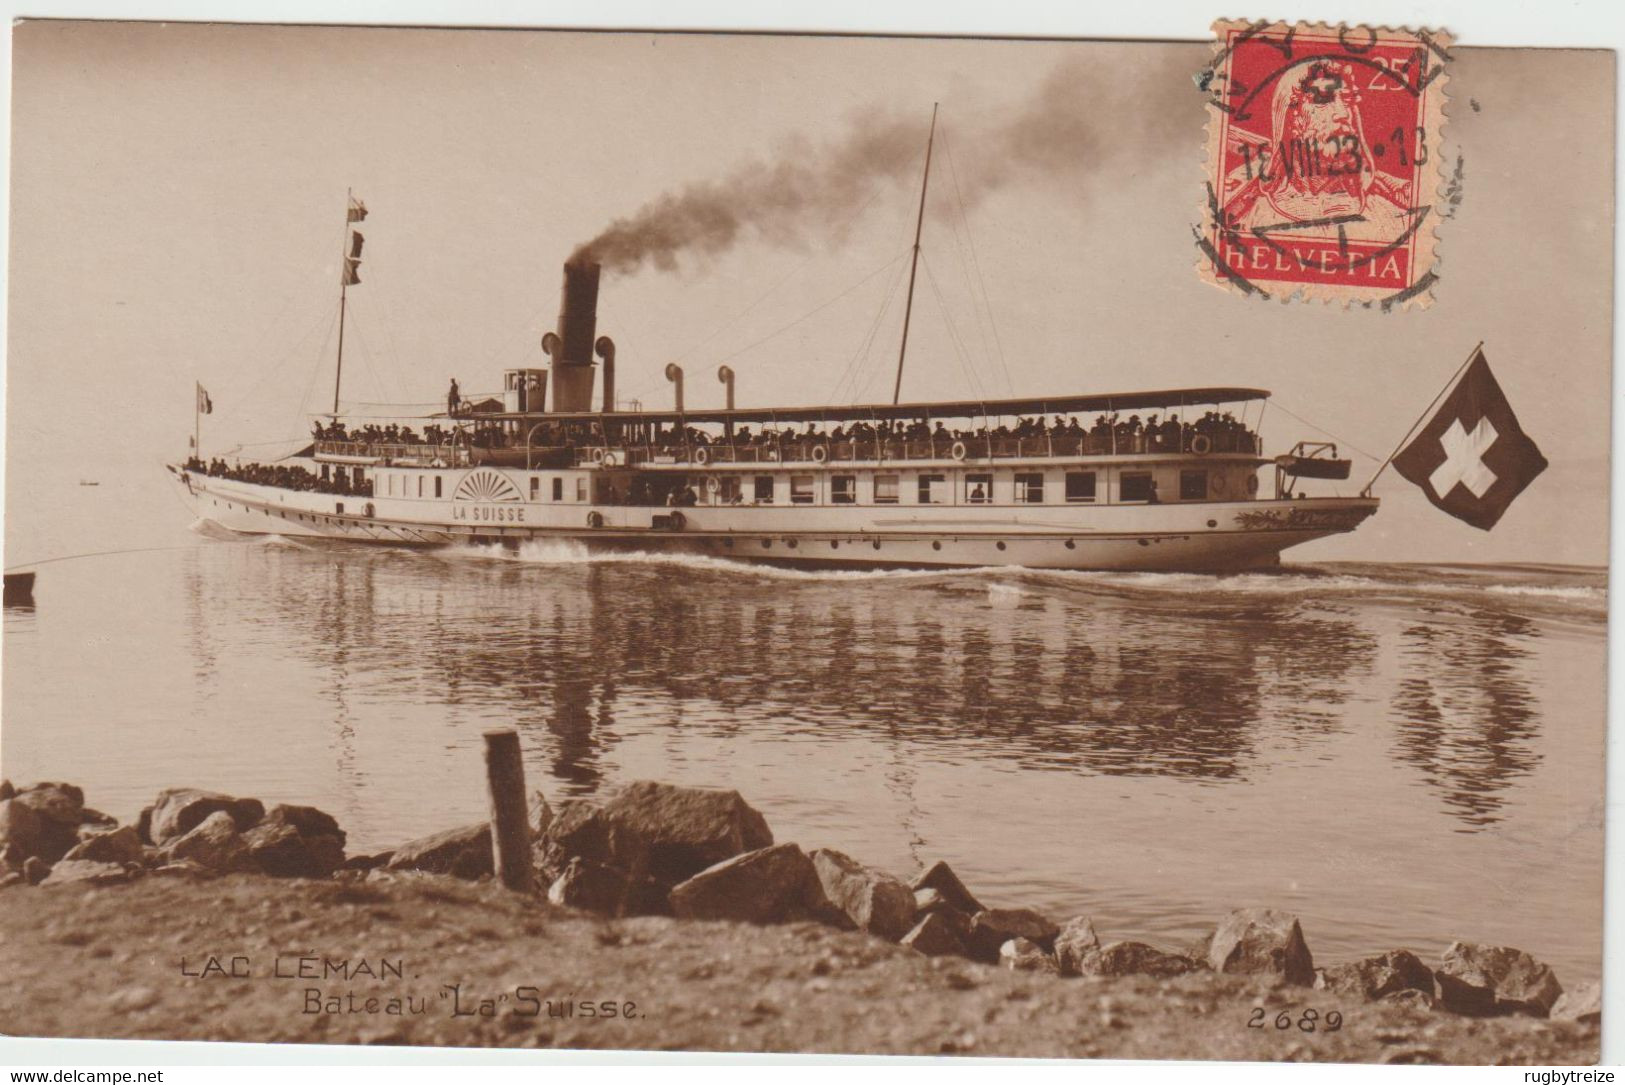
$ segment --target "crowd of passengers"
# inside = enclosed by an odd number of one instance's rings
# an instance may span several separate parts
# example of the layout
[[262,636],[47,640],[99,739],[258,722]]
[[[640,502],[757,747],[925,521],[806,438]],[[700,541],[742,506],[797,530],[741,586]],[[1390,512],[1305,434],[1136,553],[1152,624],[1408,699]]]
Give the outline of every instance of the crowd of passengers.
[[691,427],[663,432],[656,447],[670,450],[695,445],[731,444],[743,448],[770,448],[783,442],[818,443],[864,442],[896,440],[927,441],[949,445],[956,441],[973,442],[1019,439],[1090,440],[1090,451],[1136,448],[1142,444],[1146,451],[1190,449],[1197,436],[1206,436],[1212,448],[1233,448],[1244,445],[1250,448],[1251,432],[1230,413],[1209,411],[1193,422],[1182,422],[1178,416],[1100,415],[1088,429],[1074,417],[1055,416],[1049,423],[1043,417],[1019,418],[1014,426],[950,428],[939,421],[933,426],[923,419],[910,423],[884,421],[873,424],[861,421],[824,431],[815,423],[808,423],[804,432],[763,430],[754,434],[747,426],[737,430],[732,441]]
[[[1083,426],[1076,417],[1021,417],[1013,426],[950,428],[942,422],[859,421],[825,430],[816,422],[806,424],[805,430],[739,427],[731,438],[692,427],[662,428],[652,445],[667,453],[700,446],[729,445],[736,448],[765,450],[786,444],[805,445],[905,440],[935,442],[937,454],[945,454],[954,441],[967,442],[973,455],[982,441],[1050,439],[1076,443],[1082,451],[1103,453],[1114,450],[1177,451],[1193,449],[1197,437],[1206,437],[1211,449],[1252,451],[1254,438],[1243,422],[1228,412],[1209,411],[1193,421],[1182,421],[1178,414],[1139,416],[1099,415],[1090,427]],[[336,420],[328,424],[315,423],[312,431],[317,440],[373,444],[440,445],[458,441],[475,448],[522,447],[526,438],[493,423],[456,433],[434,424],[425,427],[421,436],[409,427],[392,424],[349,428]],[[548,423],[532,429],[527,436],[531,447],[572,447],[627,443],[608,439],[600,423]]]
[[301,466],[249,463],[232,465],[219,458],[212,459],[206,463],[197,457],[191,457],[186,464],[188,470],[237,481],[292,490],[367,497],[373,496],[373,483],[369,480],[353,482],[348,473],[341,468],[330,478],[324,478]]
[[325,425],[318,422],[313,424],[312,431],[314,438],[319,441],[345,442],[375,444],[428,445],[441,445],[451,442],[453,432],[437,425],[426,426],[421,436],[410,427],[393,424],[382,426],[370,424],[352,429],[337,420]]

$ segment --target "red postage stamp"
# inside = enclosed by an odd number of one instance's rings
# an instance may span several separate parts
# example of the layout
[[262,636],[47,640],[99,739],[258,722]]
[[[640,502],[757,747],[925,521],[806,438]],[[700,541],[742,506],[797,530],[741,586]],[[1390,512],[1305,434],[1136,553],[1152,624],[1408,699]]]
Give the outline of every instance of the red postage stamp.
[[1198,76],[1210,112],[1199,270],[1204,280],[1248,294],[1400,307],[1431,302],[1443,158],[1440,142],[1450,39],[1442,33],[1316,24],[1219,21],[1212,63]]

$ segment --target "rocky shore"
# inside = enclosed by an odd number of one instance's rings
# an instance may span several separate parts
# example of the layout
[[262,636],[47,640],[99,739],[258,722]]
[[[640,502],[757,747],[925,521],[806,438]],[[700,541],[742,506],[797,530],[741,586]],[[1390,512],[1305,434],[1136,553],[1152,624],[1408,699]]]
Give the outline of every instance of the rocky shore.
[[1402,948],[1356,961],[1317,964],[1297,918],[1268,908],[1236,909],[1197,945],[1170,947],[1098,935],[1098,915],[1055,919],[1026,908],[985,905],[944,861],[901,879],[835,850],[776,842],[766,820],[736,792],[633,782],[603,801],[530,799],[535,895],[510,892],[494,883],[490,825],[467,825],[371,855],[347,855],[345,831],[325,812],[192,789],[164,790],[131,826],[90,809],[72,784],[0,785],[0,952],[12,981],[0,997],[0,1030],[11,1034],[467,1045],[1427,1062],[1592,1063],[1598,1058],[1600,992],[1594,982],[1566,989],[1547,966],[1515,948],[1457,942],[1431,964]]

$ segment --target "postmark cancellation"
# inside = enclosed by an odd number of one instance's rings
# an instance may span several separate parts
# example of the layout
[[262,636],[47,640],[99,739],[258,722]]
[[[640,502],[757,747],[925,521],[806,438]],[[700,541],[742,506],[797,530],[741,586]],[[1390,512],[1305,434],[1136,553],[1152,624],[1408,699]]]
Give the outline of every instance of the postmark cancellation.
[[1196,80],[1208,99],[1209,115],[1198,267],[1203,280],[1244,294],[1391,307],[1430,304],[1442,175],[1441,135],[1451,40],[1445,33],[1340,25],[1223,20],[1215,23],[1214,57]]

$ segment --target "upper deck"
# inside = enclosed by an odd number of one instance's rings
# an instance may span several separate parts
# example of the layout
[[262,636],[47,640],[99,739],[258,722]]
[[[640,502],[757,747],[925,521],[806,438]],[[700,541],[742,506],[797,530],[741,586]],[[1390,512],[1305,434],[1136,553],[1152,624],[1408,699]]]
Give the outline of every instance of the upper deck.
[[[1113,395],[832,407],[576,413],[494,412],[435,417],[419,435],[412,427],[367,425],[353,430],[337,422],[318,429],[314,450],[318,458],[351,463],[435,467],[493,464],[528,467],[641,467],[651,469],[860,463],[1037,460],[1111,456],[1262,455],[1259,435],[1219,405],[1264,399],[1266,391],[1241,388],[1203,388]],[[1079,422],[1078,413],[1097,413],[1091,425]],[[947,418],[970,423],[949,428]],[[1192,406],[1216,408],[1195,415]]]

